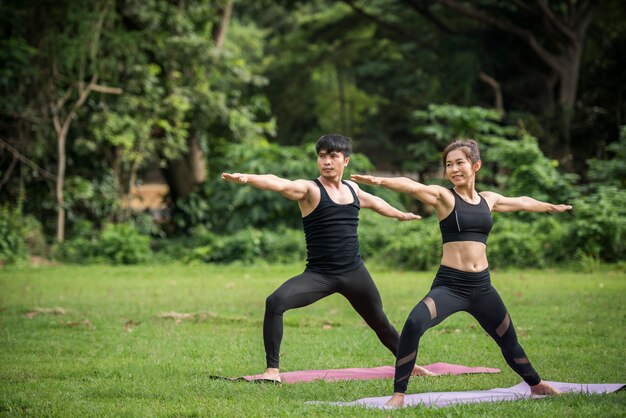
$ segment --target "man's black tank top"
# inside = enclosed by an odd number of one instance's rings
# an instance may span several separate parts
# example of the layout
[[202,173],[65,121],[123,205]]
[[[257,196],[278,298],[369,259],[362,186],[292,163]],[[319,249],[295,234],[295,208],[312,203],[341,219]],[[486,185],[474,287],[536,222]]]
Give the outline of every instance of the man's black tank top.
[[350,190],[353,196],[353,202],[348,204],[337,204],[332,200],[319,180],[314,179],[320,190],[320,201],[317,207],[309,214],[302,219],[307,248],[307,270],[323,273],[340,274],[350,271],[360,266],[363,262],[360,255],[357,231],[360,205],[357,195],[348,182],[342,181]]
[[451,188],[453,194],[455,199],[455,205],[453,210],[448,217],[439,222],[443,243],[458,241],[477,241],[486,244],[488,236],[493,226],[493,219],[488,205],[485,199],[481,195],[479,204],[472,204],[465,201]]

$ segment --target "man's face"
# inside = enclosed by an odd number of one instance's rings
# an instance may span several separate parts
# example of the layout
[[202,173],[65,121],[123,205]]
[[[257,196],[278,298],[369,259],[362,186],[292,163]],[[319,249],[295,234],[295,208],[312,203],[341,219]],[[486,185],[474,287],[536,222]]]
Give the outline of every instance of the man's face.
[[326,149],[321,149],[318,154],[317,162],[319,171],[323,177],[341,177],[343,174],[344,168],[348,165],[349,157],[344,157],[343,152],[324,150]]

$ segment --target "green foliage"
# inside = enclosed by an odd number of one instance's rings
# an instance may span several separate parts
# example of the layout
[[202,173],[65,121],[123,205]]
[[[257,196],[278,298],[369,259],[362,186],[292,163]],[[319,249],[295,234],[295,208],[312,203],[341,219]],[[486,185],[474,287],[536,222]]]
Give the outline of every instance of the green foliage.
[[181,260],[185,262],[216,262],[220,263],[241,262],[247,264],[258,262],[280,263],[303,262],[306,257],[306,253],[303,234],[301,230],[281,227],[277,230],[266,229],[262,230],[249,227],[241,229],[232,234],[224,235],[218,235],[201,226],[191,229],[187,240],[168,243],[160,250],[169,254],[171,260]]
[[573,186],[573,181],[578,177],[572,174],[561,174],[557,169],[558,163],[554,160],[548,159],[539,148],[537,140],[528,133],[520,131],[517,140],[510,140],[492,136],[484,138],[485,145],[484,158],[494,181],[497,187],[510,196],[530,196],[539,200],[560,203],[566,203],[578,195]]
[[382,217],[369,211],[363,211],[360,216],[359,238],[361,246],[361,253],[364,259],[368,260],[371,258],[374,263],[397,269],[418,270],[428,270],[438,265],[441,257],[441,240],[437,222],[435,217],[430,217],[420,221],[402,222]]
[[612,158],[606,159],[599,159],[595,158],[587,161],[589,168],[588,176],[592,187],[597,187],[602,185],[607,186],[615,186],[624,190],[626,187],[626,124],[620,128],[620,134],[619,141],[607,145],[606,150],[608,153],[612,154]]
[[[257,228],[276,228],[281,225],[291,228],[301,228],[301,216],[297,203],[289,200],[277,193],[259,190],[249,186],[235,185],[224,181],[217,177],[211,178],[187,198],[177,200],[174,220],[179,228],[184,229],[202,225],[217,232],[232,232],[249,226]],[[235,144],[227,146],[225,157],[220,166],[222,171],[261,174],[269,173],[292,180],[301,179],[312,179],[319,176],[314,145],[298,146],[283,146],[263,140],[258,140]],[[345,177],[348,178],[350,172],[368,172],[373,166],[365,156],[353,153]]]
[[141,263],[147,260],[150,254],[150,240],[148,236],[142,235],[138,232],[134,226],[130,224],[107,224],[102,232],[99,244],[101,254],[114,264],[134,264]]
[[24,218],[21,206],[14,207],[7,203],[0,205],[0,263],[12,264],[27,258],[26,233],[26,229],[24,223]]
[[107,224],[102,231],[96,230],[90,222],[81,221],[76,224],[73,237],[59,246],[57,255],[62,261],[81,264],[103,262],[117,264],[136,264],[146,262],[151,255],[150,242],[150,237],[140,233],[132,223],[114,224]]
[[65,262],[83,264],[98,262],[103,262],[106,260],[100,252],[99,241],[99,231],[95,229],[92,223],[84,219],[76,222],[74,225],[71,238],[66,239],[62,244],[58,245],[55,252],[56,257]]
[[544,234],[537,230],[535,223],[517,219],[506,218],[506,214],[502,216],[498,214],[494,218],[494,227],[489,237],[487,250],[490,268],[513,267],[544,267],[546,263],[547,253],[544,249],[545,238]]
[[565,175],[558,172],[557,162],[546,157],[539,147],[537,140],[522,127],[501,125],[502,116],[498,111],[474,107],[468,108],[450,105],[432,105],[428,106],[428,111],[416,111],[415,116],[419,124],[415,131],[425,137],[423,141],[408,147],[415,162],[405,167],[421,172],[437,172],[442,165],[440,157],[442,149],[455,139],[471,138],[477,141],[481,149],[482,167],[478,175],[479,186],[481,190],[494,188],[510,196],[528,195],[540,200],[567,202],[577,195],[572,183],[577,177],[571,174]]
[[626,194],[622,188],[611,186],[598,187],[597,192],[589,196],[583,197],[574,201],[573,206],[574,220],[571,222],[568,235],[562,244],[573,254],[577,253],[598,258],[605,261],[615,262],[626,259],[626,198]]

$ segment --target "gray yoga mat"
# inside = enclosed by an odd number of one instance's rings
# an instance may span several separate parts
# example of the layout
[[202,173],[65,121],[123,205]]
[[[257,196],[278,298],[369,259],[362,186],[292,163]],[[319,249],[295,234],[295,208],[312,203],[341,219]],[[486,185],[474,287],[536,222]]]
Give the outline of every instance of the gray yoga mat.
[[[457,392],[435,392],[405,395],[405,407],[414,407],[418,406],[429,407],[442,407],[457,404],[462,404],[482,402],[510,401],[533,398],[540,398],[544,396],[531,395],[530,388],[526,383],[522,382],[512,387],[506,388],[496,388],[488,390]],[[590,384],[555,382],[547,382],[557,389],[564,393],[602,394],[615,392],[624,388],[626,384]],[[360,406],[370,408],[387,409],[385,403],[389,400],[390,396],[365,398],[349,402],[325,402],[313,401],[313,403],[320,403],[341,406]]]

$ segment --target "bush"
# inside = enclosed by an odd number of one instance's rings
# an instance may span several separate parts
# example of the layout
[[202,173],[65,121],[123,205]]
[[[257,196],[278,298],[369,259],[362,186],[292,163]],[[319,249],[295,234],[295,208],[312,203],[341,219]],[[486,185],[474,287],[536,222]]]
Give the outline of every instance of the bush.
[[612,186],[608,187],[600,187],[596,193],[587,197],[576,200],[573,204],[573,211],[574,219],[569,225],[568,232],[563,244],[571,254],[585,255],[599,258],[604,261],[613,262],[626,260],[626,244],[625,240],[626,234],[626,195],[622,188]]
[[400,222],[396,220],[382,217],[370,211],[362,211],[361,216],[361,225],[359,229],[359,236],[362,257],[367,260],[371,259],[374,263],[389,267],[401,269],[422,270],[430,269],[439,263],[441,254],[441,240],[436,218],[432,216],[423,220],[406,222]]
[[84,264],[88,263],[107,262],[115,264],[137,264],[146,261],[151,254],[149,237],[140,233],[132,224],[107,224],[102,232],[96,230],[90,222],[83,220],[75,225],[73,237],[59,246],[57,254],[60,259],[66,262]]
[[99,239],[99,233],[94,227],[92,223],[86,220],[80,220],[74,224],[72,236],[56,247],[56,257],[65,262],[83,264],[101,261],[105,261],[99,251],[98,243]]
[[7,203],[0,206],[0,263],[12,264],[27,258],[28,254],[26,244],[26,229],[24,226],[24,217],[22,213],[21,207],[13,207]]
[[140,234],[134,226],[130,224],[108,224],[103,231],[98,246],[103,256],[107,259],[115,264],[137,264],[146,261],[150,255],[150,237]]
[[543,267],[546,263],[545,253],[543,250],[543,246],[545,238],[544,234],[539,234],[532,222],[528,222],[518,219],[507,219],[501,216],[496,215],[494,221],[494,227],[489,237],[487,250],[488,254],[489,264],[491,268],[507,267]]
[[259,230],[252,228],[243,229],[231,235],[217,235],[203,228],[195,228],[189,244],[194,245],[183,259],[188,262],[194,261],[211,262],[229,262],[238,261],[249,264],[261,260],[269,262],[283,262],[281,263],[304,261],[306,257],[306,253],[303,233],[299,230],[283,228],[277,231]]
[[46,242],[45,237],[41,223],[37,219],[32,216],[25,216],[23,219],[23,228],[24,238],[27,250],[30,255],[47,256],[49,251]]

